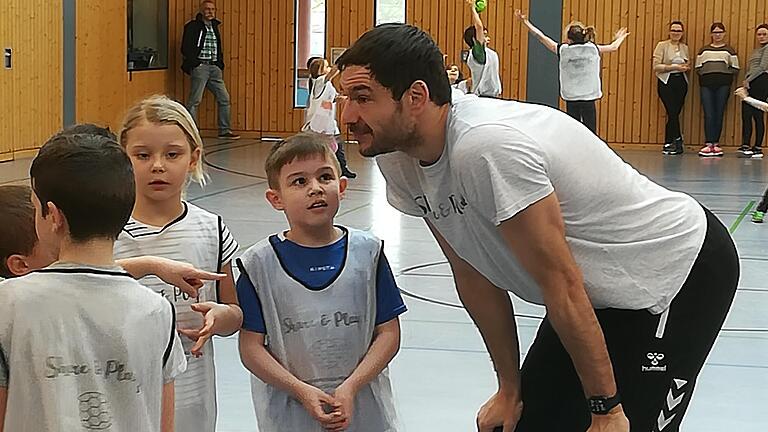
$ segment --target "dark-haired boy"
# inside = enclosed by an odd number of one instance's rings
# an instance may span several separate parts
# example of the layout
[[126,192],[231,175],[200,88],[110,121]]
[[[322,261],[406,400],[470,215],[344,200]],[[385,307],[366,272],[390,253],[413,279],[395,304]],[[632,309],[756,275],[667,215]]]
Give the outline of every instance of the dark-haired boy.
[[114,240],[131,214],[135,197],[134,178],[130,161],[120,146],[109,137],[87,134],[55,136],[49,140],[32,163],[31,174],[36,229],[40,244],[59,245],[58,262],[44,269],[6,281],[0,287],[0,422],[6,430],[53,431],[93,430],[166,432],[173,429],[174,396],[173,379],[186,368],[186,361],[175,328],[175,315],[170,303],[137,282],[114,262],[112,253]]
[[300,431],[317,432],[345,430],[349,432],[393,432],[397,430],[393,397],[387,367],[399,349],[400,339],[399,317],[406,309],[383,251],[383,243],[369,233],[333,225],[347,181],[341,174],[338,162],[322,136],[314,133],[301,133],[273,146],[265,164],[269,185],[266,198],[274,208],[285,213],[290,230],[271,236],[248,249],[238,261],[242,273],[237,283],[237,291],[244,317],[240,340],[241,361],[252,373],[252,393],[260,432]]

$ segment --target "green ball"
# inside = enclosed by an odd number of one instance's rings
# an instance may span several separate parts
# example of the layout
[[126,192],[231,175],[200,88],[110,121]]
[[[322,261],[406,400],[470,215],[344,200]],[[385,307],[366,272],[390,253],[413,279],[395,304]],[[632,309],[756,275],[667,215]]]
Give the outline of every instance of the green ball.
[[475,9],[478,13],[482,13],[486,8],[487,5],[486,0],[475,0]]

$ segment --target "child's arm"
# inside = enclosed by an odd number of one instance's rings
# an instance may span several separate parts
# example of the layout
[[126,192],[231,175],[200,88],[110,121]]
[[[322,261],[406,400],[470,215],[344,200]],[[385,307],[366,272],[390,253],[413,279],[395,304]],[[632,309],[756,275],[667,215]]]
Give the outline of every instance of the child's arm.
[[6,412],[7,402],[7,388],[0,388],[0,432],[3,432],[4,428],[4,424]]
[[[239,338],[239,345],[241,360],[244,366],[257,377],[267,384],[280,389],[293,396],[296,400],[300,401],[309,414],[327,428],[337,429],[341,423],[345,420],[338,411],[339,406],[335,399],[321,390],[301,381],[284,368],[267,350],[264,344],[265,340],[264,334],[242,329]],[[323,407],[327,405],[334,409],[332,413],[326,413]]]
[[334,395],[342,407],[342,413],[345,417],[347,422],[344,427],[348,427],[354,410],[354,402],[355,396],[362,387],[366,385],[381,373],[392,360],[399,350],[400,346],[400,326],[398,317],[375,327],[372,344],[360,363],[355,370],[336,390]]
[[221,270],[227,276],[220,281],[219,290],[220,294],[219,303],[211,302],[196,303],[191,306],[193,310],[204,315],[205,321],[203,327],[199,329],[179,329],[179,332],[191,339],[196,341],[190,351],[193,355],[198,356],[202,354],[202,348],[213,335],[226,336],[234,334],[242,326],[243,315],[238,303],[230,261]]
[[195,298],[197,297],[197,290],[202,287],[204,281],[224,279],[227,275],[207,272],[200,270],[189,264],[159,257],[148,256],[138,257],[118,260],[115,262],[133,277],[139,279],[149,275],[155,275],[166,283],[177,287],[183,292]]
[[485,47],[485,43],[486,44],[485,40],[484,35],[485,30],[484,25],[476,9],[474,0],[465,0],[469,5],[472,17],[472,21],[476,31],[475,40]]
[[[171,381],[163,385],[162,395],[161,418],[161,432],[174,432],[175,422],[175,391],[174,382]],[[0,423],[0,432],[2,432],[2,426]]]
[[739,87],[735,92],[735,93],[742,101],[747,103],[750,105],[763,111],[768,111],[768,103],[758,100],[749,96],[747,89],[743,87]]
[[515,16],[520,19],[529,31],[549,50],[554,53],[557,53],[557,43],[552,39],[546,35],[529,21],[527,15],[523,14],[519,9],[515,11]]
[[630,33],[628,32],[626,27],[622,27],[624,28],[619,29],[615,35],[614,41],[609,45],[598,45],[599,52],[602,53],[614,52],[618,50]]

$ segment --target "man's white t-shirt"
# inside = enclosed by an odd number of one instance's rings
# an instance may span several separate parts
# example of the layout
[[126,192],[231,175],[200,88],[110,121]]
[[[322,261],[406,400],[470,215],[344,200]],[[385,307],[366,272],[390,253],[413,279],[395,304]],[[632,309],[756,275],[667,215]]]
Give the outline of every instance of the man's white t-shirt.
[[120,268],[104,268],[58,263],[45,269],[0,283],[0,386],[7,389],[8,399],[4,426],[6,431],[83,432],[102,430],[114,432],[161,432],[162,385],[175,379],[186,367],[185,355],[175,328],[173,308],[167,300],[141,285]]
[[501,237],[497,226],[531,205],[555,192],[559,200],[568,244],[583,274],[586,289],[595,308],[647,309],[653,313],[663,312],[683,285],[703,243],[706,231],[706,218],[703,208],[690,196],[668,190],[656,184],[619,158],[607,145],[580,123],[560,111],[538,105],[460,95],[454,91],[453,104],[446,125],[445,148],[440,160],[424,168],[417,160],[399,152],[378,156],[377,163],[387,182],[387,196],[391,205],[409,215],[425,218],[432,223],[457,254],[498,287],[513,292],[528,302],[543,304],[542,291],[520,264]]

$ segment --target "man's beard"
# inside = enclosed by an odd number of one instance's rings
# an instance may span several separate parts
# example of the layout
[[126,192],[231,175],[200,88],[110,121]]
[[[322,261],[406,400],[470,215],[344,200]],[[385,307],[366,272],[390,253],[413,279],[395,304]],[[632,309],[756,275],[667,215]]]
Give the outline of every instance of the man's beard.
[[360,133],[367,133],[371,135],[371,143],[367,148],[360,147],[360,155],[367,157],[372,157],[397,151],[405,151],[420,144],[422,140],[416,129],[415,124],[406,124],[397,116],[393,116],[396,120],[389,123],[393,126],[375,134],[365,123],[360,123],[350,126],[350,131]]

